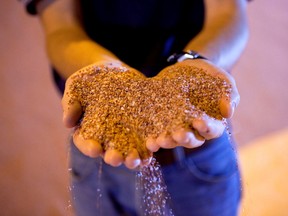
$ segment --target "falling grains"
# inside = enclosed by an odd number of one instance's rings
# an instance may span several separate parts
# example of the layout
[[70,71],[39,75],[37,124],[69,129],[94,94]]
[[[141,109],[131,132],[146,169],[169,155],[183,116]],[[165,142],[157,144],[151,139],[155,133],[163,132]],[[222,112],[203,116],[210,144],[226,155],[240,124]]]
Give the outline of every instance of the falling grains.
[[150,165],[142,168],[136,175],[136,192],[138,192],[137,198],[141,200],[139,200],[140,211],[141,215],[146,216],[152,215],[155,216],[174,216],[173,212],[169,204],[170,198],[169,194],[167,190],[167,187],[164,181],[160,167],[155,158],[153,158]]

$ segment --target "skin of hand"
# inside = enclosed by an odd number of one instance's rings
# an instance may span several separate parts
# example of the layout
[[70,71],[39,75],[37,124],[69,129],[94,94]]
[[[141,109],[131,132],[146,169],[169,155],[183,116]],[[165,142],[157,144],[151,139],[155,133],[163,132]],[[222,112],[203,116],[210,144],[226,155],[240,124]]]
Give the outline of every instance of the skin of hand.
[[[155,139],[151,138],[147,140],[146,145],[148,149],[152,152],[156,152],[160,148],[174,148],[178,146],[182,146],[188,148],[193,148],[201,146],[205,141],[216,138],[222,135],[226,126],[223,121],[213,118],[207,115],[203,115],[197,119],[193,120],[191,129],[180,128],[168,135],[165,132]],[[219,104],[221,115],[225,118],[231,118],[240,100],[240,96],[238,92],[234,78],[230,74],[216,66],[212,63],[207,60],[199,59],[195,59],[193,60],[185,60],[185,61],[176,63],[174,66],[189,66],[193,67],[195,66],[203,69],[212,76],[221,78],[231,85],[232,91],[230,97],[224,97],[220,99]],[[165,76],[168,70],[164,69],[157,76]]]
[[[67,79],[66,83],[65,90],[62,100],[63,114],[63,122],[66,127],[71,128],[76,127],[76,129],[73,134],[73,141],[76,146],[84,155],[95,158],[101,156],[107,164],[117,167],[124,163],[127,168],[133,169],[139,166],[143,166],[150,163],[151,157],[140,159],[137,149],[132,149],[124,159],[122,155],[118,150],[112,149],[108,149],[104,152],[102,147],[100,143],[95,140],[91,139],[84,139],[77,129],[77,126],[81,117],[83,113],[82,108],[79,102],[75,99],[71,104],[71,99],[70,86],[74,77],[81,72],[77,71]],[[143,74],[119,61],[109,62],[105,62],[101,61],[93,64],[93,66],[102,65],[109,67],[124,67],[129,69],[129,73],[133,73],[137,76],[145,77]],[[149,152],[148,154],[152,156]]]

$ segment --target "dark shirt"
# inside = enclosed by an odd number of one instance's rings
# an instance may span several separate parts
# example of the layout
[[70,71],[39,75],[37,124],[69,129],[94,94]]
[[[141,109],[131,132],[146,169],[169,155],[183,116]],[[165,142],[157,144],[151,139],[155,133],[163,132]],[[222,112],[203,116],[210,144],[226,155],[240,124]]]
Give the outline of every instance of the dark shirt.
[[[203,26],[205,9],[203,0],[107,0],[80,0],[84,28],[88,35],[95,41],[114,53],[121,60],[127,64],[137,69],[149,77],[154,76],[163,68],[167,66],[166,59],[175,52],[182,51],[187,43],[200,32]],[[65,81],[61,79],[58,73],[53,69],[53,75],[56,83],[61,92],[63,92]],[[32,0],[27,5],[28,12],[32,14],[36,14],[35,5],[39,0]]]
[[81,2],[83,14],[83,24],[88,35],[94,40],[114,53],[123,61],[129,65],[141,71],[147,76],[155,76],[166,64],[166,60],[172,53],[182,51],[187,43],[201,31],[204,19],[204,5],[203,0],[132,0],[86,0]]

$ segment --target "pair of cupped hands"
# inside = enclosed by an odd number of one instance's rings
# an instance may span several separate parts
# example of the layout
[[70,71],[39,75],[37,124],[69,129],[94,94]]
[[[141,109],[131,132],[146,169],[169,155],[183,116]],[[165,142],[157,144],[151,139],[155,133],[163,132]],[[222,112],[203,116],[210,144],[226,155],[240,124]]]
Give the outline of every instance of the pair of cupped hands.
[[[150,137],[145,140],[145,145],[149,154],[144,159],[139,153],[136,148],[131,149],[125,157],[123,155],[120,151],[114,148],[104,150],[102,145],[97,140],[91,139],[84,139],[81,133],[76,129],[83,114],[83,108],[79,102],[80,101],[74,100],[71,104],[71,90],[72,80],[82,71],[80,70],[67,78],[65,90],[62,100],[63,114],[63,121],[65,126],[69,128],[75,127],[73,137],[73,141],[76,146],[84,155],[95,158],[98,157],[102,157],[106,163],[116,167],[124,163],[127,168],[132,169],[143,166],[148,165],[151,160],[153,152],[157,152],[160,148],[171,149],[180,146],[187,148],[194,148],[199,147],[207,140],[213,139],[221,136],[226,128],[226,123],[222,120],[214,118],[208,115],[201,115],[195,119],[191,119],[190,125],[193,127],[189,128],[179,128],[169,133],[163,132],[157,137],[152,138]],[[202,69],[212,76],[220,78],[226,81],[231,87],[231,93],[229,97],[223,96],[219,101],[219,107],[221,115],[224,119],[232,117],[235,109],[239,103],[240,98],[235,81],[231,75],[222,69],[216,66],[208,60],[200,59],[195,59],[193,60],[187,60],[174,64],[173,67],[189,66],[193,67],[197,67]],[[119,61],[113,62],[99,62],[92,65],[98,66],[107,65],[111,67],[124,67],[129,70],[130,73],[143,76],[144,75],[140,72]],[[155,77],[170,77],[165,75],[167,72],[167,68],[165,68]]]

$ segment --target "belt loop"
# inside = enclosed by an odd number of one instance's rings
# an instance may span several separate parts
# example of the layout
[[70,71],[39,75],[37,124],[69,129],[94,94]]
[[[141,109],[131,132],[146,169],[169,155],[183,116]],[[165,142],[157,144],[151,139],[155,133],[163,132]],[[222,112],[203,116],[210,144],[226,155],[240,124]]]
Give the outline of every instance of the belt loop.
[[177,163],[181,166],[179,167],[184,167],[185,156],[185,152],[183,147],[179,146],[180,147],[177,147],[173,149],[173,153]]

